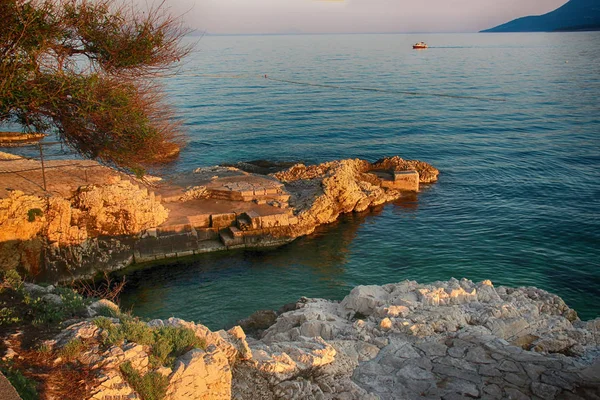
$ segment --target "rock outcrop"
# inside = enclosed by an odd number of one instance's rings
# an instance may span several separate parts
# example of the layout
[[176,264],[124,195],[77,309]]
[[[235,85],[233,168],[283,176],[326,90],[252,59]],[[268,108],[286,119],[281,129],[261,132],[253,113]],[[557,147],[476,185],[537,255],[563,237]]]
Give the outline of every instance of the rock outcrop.
[[[478,398],[487,399],[591,399],[600,396],[600,319],[584,322],[558,297],[540,289],[495,287],[488,281],[453,280],[425,285],[410,281],[380,286],[357,286],[341,302],[302,298],[292,310],[280,314],[274,323],[257,338],[247,338],[239,326],[226,331],[212,332],[202,325],[173,318],[148,322],[148,326],[157,329],[166,326],[190,329],[207,344],[204,349],[193,349],[179,357],[172,368],[162,367],[154,370],[168,377],[167,399],[444,399]],[[92,399],[106,399],[112,396],[136,396],[135,391],[128,383],[119,366],[128,361],[141,374],[150,372],[148,348],[132,341],[104,350],[95,345],[79,355],[78,361],[97,373],[98,379]],[[76,339],[93,342],[107,334],[89,319],[65,329],[53,343],[56,348]]]
[[[86,268],[92,272],[100,270],[102,266],[111,263],[111,252],[118,253],[129,249],[118,238],[124,235],[131,235],[158,225],[166,220],[168,213],[162,204],[152,194],[127,180],[115,180],[111,183],[82,187],[70,198],[51,196],[47,198],[26,194],[17,190],[11,191],[8,197],[0,200],[0,269],[8,270],[19,267],[34,276],[40,274],[47,277],[52,270],[72,270],[83,267],[83,259],[93,260]],[[100,236],[110,236],[108,240],[98,241]],[[118,264],[120,258],[116,257],[113,263]],[[126,258],[132,255],[130,250]]]
[[[20,268],[41,279],[60,280],[93,276],[99,271],[120,269],[131,264],[186,256],[213,251],[250,247],[278,246],[313,232],[317,226],[333,222],[343,213],[358,212],[400,198],[406,191],[417,192],[420,184],[435,182],[439,171],[427,163],[391,157],[372,163],[357,159],[334,161],[312,166],[297,164],[285,170],[269,175],[252,174],[233,167],[199,168],[188,174],[181,174],[171,182],[152,182],[151,192],[140,183],[98,165],[81,165],[87,183],[89,168],[97,169],[106,183],[70,187],[67,174],[78,170],[72,166],[61,175],[61,165],[53,165],[50,190],[41,193],[27,194],[18,190],[7,191],[7,196],[0,199],[0,269]],[[17,159],[9,170],[37,170],[34,160]],[[23,185],[22,180],[15,179],[14,184]]]
[[[439,171],[427,163],[416,161],[408,161],[396,156],[382,159],[372,164],[364,160],[353,159],[329,162],[317,165],[307,166],[303,164],[298,164],[272,175],[285,184],[286,189],[291,195],[290,204],[299,220],[298,224],[306,232],[312,232],[316,226],[334,221],[343,213],[363,211],[371,207],[395,200],[401,197],[403,191],[418,191],[419,183],[436,182]],[[396,177],[395,173],[402,171],[415,171],[414,179],[407,181]]]
[[[302,338],[318,337],[334,347],[337,355],[333,362],[313,372],[308,381],[297,378],[298,385],[285,384],[291,398],[380,398],[384,399],[443,398],[487,398],[491,399],[514,398],[584,398],[600,395],[600,343],[599,320],[584,322],[558,297],[536,288],[494,288],[489,280],[476,284],[466,279],[423,285],[411,281],[381,286],[358,286],[341,303],[317,299],[306,299],[298,304],[298,309],[280,315],[275,324],[263,332],[260,342],[269,344],[294,342]],[[277,388],[271,388],[272,396],[262,398],[277,398]]]

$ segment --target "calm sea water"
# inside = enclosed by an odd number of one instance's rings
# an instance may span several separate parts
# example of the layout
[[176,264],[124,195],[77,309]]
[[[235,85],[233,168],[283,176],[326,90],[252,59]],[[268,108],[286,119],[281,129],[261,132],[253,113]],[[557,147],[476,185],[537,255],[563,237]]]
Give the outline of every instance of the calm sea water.
[[[313,163],[352,157],[374,160],[388,154],[428,161],[441,170],[439,183],[423,188],[419,195],[362,215],[351,215],[285,247],[267,251],[243,251],[202,256],[189,263],[131,271],[122,305],[147,318],[177,316],[221,329],[259,309],[275,309],[302,296],[341,299],[354,285],[387,283],[410,279],[425,282],[465,277],[475,280],[490,279],[497,285],[536,286],[558,294],[585,319],[600,316],[600,32],[590,33],[528,34],[372,35],[242,36],[202,38],[179,76],[166,81],[167,91],[188,128],[190,141],[179,162],[163,172],[168,173],[226,162],[257,159],[296,160]],[[501,99],[496,101],[301,86],[265,80],[264,75],[274,78],[333,85]],[[422,39],[432,47],[425,51],[412,51],[411,44]]]

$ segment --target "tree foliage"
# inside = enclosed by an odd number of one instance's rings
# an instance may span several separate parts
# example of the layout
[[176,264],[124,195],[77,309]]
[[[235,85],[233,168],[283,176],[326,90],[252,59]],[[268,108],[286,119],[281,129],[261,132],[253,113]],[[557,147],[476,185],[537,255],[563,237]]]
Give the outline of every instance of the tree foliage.
[[86,157],[136,170],[150,163],[165,161],[179,152],[179,126],[175,121],[155,78],[169,72],[190,49],[181,45],[180,40],[187,32],[180,21],[170,16],[162,3],[145,11],[110,0],[0,0],[0,14],[2,21],[0,32],[0,123],[15,122],[20,124],[25,132],[54,132],[59,139]]

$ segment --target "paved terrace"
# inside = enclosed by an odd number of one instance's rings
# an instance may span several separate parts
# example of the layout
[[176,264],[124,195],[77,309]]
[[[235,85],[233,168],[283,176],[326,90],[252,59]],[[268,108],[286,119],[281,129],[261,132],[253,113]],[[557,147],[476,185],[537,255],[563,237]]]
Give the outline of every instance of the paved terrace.
[[43,197],[48,195],[67,197],[83,185],[114,183],[125,178],[141,188],[145,188],[169,210],[169,219],[156,228],[148,231],[149,236],[159,240],[142,240],[137,248],[136,260],[141,261],[185,255],[234,247],[245,247],[247,241],[254,245],[267,228],[290,225],[297,222],[288,206],[289,194],[284,191],[283,184],[271,177],[247,173],[234,168],[218,167],[198,169],[192,173],[182,174],[172,179],[142,181],[89,160],[53,160],[45,162],[45,185],[40,161],[12,156],[6,153],[0,153],[0,199],[7,197],[10,190],[20,190],[27,194]]

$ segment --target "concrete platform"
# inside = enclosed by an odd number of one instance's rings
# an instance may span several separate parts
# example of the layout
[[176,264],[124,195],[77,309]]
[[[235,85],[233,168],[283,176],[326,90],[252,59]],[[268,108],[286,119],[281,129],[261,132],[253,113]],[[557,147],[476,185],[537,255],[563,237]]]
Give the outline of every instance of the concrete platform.
[[97,162],[89,160],[51,160],[44,163],[47,193],[44,191],[44,180],[40,161],[28,159],[4,159],[0,158],[0,198],[8,197],[8,190],[13,189],[20,190],[28,194],[43,197],[46,193],[69,198],[78,187],[91,184],[105,184],[120,179],[127,179],[127,175],[121,174],[114,170],[101,165]]

